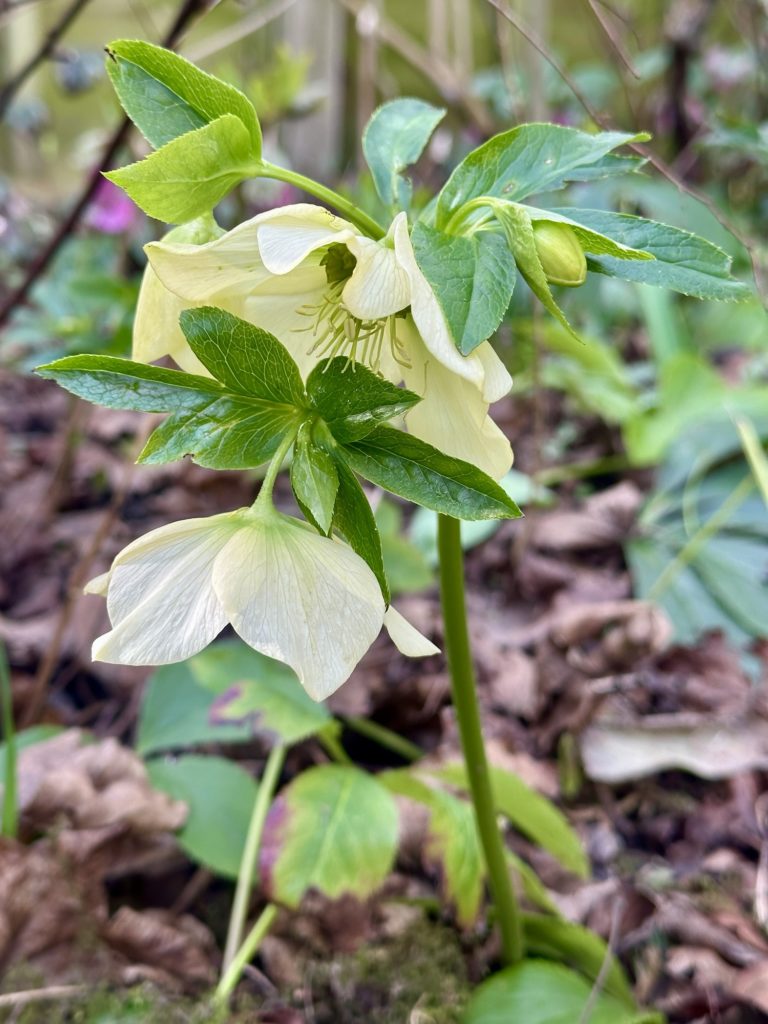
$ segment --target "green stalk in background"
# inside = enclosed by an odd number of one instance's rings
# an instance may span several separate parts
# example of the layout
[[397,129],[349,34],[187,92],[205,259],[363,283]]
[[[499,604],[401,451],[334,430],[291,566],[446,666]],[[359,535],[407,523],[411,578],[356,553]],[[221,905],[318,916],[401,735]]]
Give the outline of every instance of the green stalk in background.
[[12,694],[8,664],[4,645],[0,641],[0,702],[2,719],[3,735],[5,742],[5,778],[3,790],[2,816],[0,822],[0,835],[9,838],[16,838],[18,831],[17,770],[17,751],[12,702]]
[[466,616],[463,563],[459,520],[440,514],[438,529],[438,546],[440,566],[440,588],[445,634],[445,643],[451,678],[452,694],[478,831],[487,867],[490,887],[501,934],[503,960],[508,966],[520,961],[524,955],[522,923],[507,865],[503,841],[498,825],[482,731]]

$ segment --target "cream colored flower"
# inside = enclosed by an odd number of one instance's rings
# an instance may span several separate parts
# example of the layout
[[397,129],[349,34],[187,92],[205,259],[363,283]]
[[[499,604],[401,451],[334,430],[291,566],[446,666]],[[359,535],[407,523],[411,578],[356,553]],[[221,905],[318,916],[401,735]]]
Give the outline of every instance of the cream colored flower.
[[135,665],[162,665],[187,659],[207,646],[229,622],[249,646],[291,667],[313,700],[324,700],[344,682],[385,624],[396,646],[411,657],[435,653],[438,649],[391,607],[386,610],[378,582],[367,564],[344,543],[321,536],[305,523],[277,512],[270,504],[208,517],[171,523],[136,540],[117,555],[109,571],[89,583],[85,591],[105,596],[113,629],[93,642],[93,660]]
[[198,246],[168,240],[146,246],[151,266],[176,303],[217,305],[270,331],[288,348],[306,376],[319,359],[342,354],[361,362],[394,381],[403,381],[424,398],[405,418],[410,431],[447,453],[467,460],[499,479],[513,461],[508,440],[488,416],[488,406],[508,392],[512,380],[488,341],[466,357],[457,350],[434,292],[416,264],[405,213],[398,214],[385,237],[378,242],[361,234],[352,224],[313,204],[300,204],[262,213],[215,240]]

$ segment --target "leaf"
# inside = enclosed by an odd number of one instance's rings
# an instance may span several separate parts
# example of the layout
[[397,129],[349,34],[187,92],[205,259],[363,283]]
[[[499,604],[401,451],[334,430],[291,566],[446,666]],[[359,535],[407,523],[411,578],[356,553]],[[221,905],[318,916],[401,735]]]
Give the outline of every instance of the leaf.
[[493,479],[470,464],[446,455],[416,437],[386,426],[379,426],[363,439],[341,446],[343,456],[352,468],[362,476],[393,493],[439,512],[462,519],[515,518],[522,515],[516,505]]
[[367,498],[354,474],[337,453],[337,468],[339,483],[332,527],[343,536],[353,549],[368,565],[377,577],[385,601],[388,605],[391,597],[383,560],[381,540],[375,518]]
[[230,878],[237,878],[251,815],[258,791],[256,783],[242,768],[223,758],[185,754],[177,759],[150,760],[146,766],[152,786],[188,804],[188,816],[177,836],[180,845],[190,858],[220,875]]
[[417,161],[436,127],[445,115],[446,111],[420,100],[411,98],[399,98],[381,105],[372,115],[363,132],[362,143],[364,155],[372,174],[377,191],[385,205],[406,209],[410,204],[412,188],[410,181],[401,176],[404,170]]
[[261,131],[254,106],[239,90],[204,71],[172,51],[139,40],[118,40],[107,45],[107,71],[124,110],[154,148],[159,148],[176,137],[198,128],[226,114],[234,114],[246,126],[251,138],[253,155],[257,160],[261,154]]
[[261,851],[261,873],[263,885],[271,898],[291,908],[297,908],[306,892],[314,888],[333,900],[347,894],[364,899],[377,889],[386,878],[394,862],[398,837],[398,818],[396,806],[388,791],[372,777],[354,767],[343,765],[322,765],[303,772],[281,792],[268,815]]
[[384,563],[391,590],[394,594],[415,592],[426,589],[434,583],[434,574],[431,566],[420,548],[404,534],[402,527],[402,508],[393,502],[382,499],[376,507],[375,518],[379,531]]
[[210,211],[235,186],[255,172],[251,138],[243,122],[233,114],[225,114],[214,121],[174,139],[139,162],[105,173],[105,177],[124,190],[137,205],[150,216],[169,223],[184,223]]
[[300,371],[286,348],[274,335],[221,309],[206,306],[183,310],[180,316],[180,326],[192,350],[213,376],[220,381],[233,393],[260,398],[273,403],[305,407],[306,399]]
[[331,455],[312,441],[309,422],[305,422],[299,430],[291,466],[290,476],[293,492],[302,510],[309,513],[314,525],[327,536],[331,530],[337,493],[339,488],[339,479],[335,461]]
[[442,310],[454,342],[461,353],[466,356],[494,333],[503,319],[513,293],[516,275],[506,242],[501,236],[487,232],[479,232],[471,236],[449,235],[418,221],[414,226],[411,239],[417,264],[431,287]]
[[543,222],[569,225],[577,237],[584,251],[594,255],[609,256],[622,260],[636,260],[649,261],[655,258],[652,254],[640,249],[625,245],[606,235],[582,225],[561,213],[529,206],[523,207],[533,223]]
[[356,440],[371,432],[381,422],[406,412],[422,399],[417,394],[395,385],[374,373],[360,363],[352,363],[344,356],[317,363],[307,378],[307,392],[314,407],[322,417],[334,437],[341,442]]
[[652,261],[618,260],[609,255],[593,255],[588,258],[589,270],[630,281],[668,288],[697,298],[730,301],[748,299],[752,293],[748,286],[730,276],[731,259],[723,250],[700,237],[675,227],[631,215],[595,210],[563,208],[553,211],[608,236],[625,245],[644,250],[656,258]]
[[[462,1019],[462,1024],[508,1024],[519,1021],[523,1024],[577,1024],[584,1019],[589,1024],[663,1024],[664,1019],[660,1014],[629,1008],[623,1002],[605,994],[594,996],[591,983],[562,965],[532,959],[502,970],[481,984],[473,993]],[[588,1007],[592,1009],[587,1019],[583,1014]]]
[[425,847],[425,860],[439,866],[445,897],[455,907],[458,923],[467,928],[476,922],[481,908],[486,872],[472,805],[442,790],[435,788],[407,769],[386,771],[377,778],[392,792],[428,807],[430,813],[427,841]]
[[493,196],[519,201],[532,194],[560,189],[566,182],[606,174],[606,165],[599,163],[607,154],[625,143],[647,140],[648,135],[607,132],[590,135],[571,128],[550,124],[524,124],[495,136],[469,154],[455,169],[439,195],[436,213],[436,227],[445,228],[450,216],[469,200],[481,196]]
[[[497,766],[490,766],[490,772],[496,808],[507,817],[517,829],[538,845],[549,852],[565,867],[584,879],[589,876],[589,863],[579,838],[564,816],[550,800],[530,788],[520,777]],[[466,771],[463,765],[453,763],[435,771],[436,776],[469,791]]]

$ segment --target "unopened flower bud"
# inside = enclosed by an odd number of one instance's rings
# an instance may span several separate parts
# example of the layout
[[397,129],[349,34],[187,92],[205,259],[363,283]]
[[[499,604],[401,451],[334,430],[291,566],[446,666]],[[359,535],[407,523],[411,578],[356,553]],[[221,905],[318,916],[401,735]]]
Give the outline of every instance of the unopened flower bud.
[[586,278],[587,268],[585,255],[576,234],[569,225],[544,221],[536,221],[533,225],[537,253],[548,281],[553,284],[569,287],[576,287],[582,285]]

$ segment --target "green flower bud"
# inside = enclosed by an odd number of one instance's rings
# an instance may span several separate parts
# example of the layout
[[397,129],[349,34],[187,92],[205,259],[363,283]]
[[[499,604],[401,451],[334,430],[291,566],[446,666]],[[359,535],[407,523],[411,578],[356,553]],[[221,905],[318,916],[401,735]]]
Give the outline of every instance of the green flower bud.
[[584,283],[587,271],[586,258],[577,236],[570,225],[544,221],[535,221],[533,225],[537,254],[548,281],[553,284],[569,287],[578,287]]

